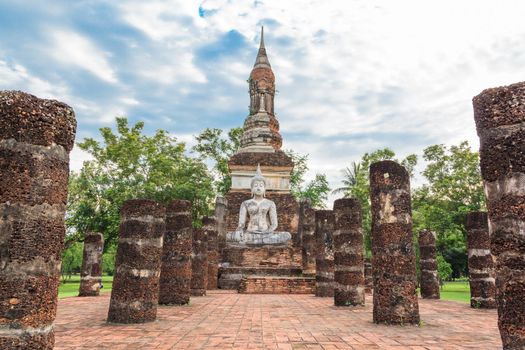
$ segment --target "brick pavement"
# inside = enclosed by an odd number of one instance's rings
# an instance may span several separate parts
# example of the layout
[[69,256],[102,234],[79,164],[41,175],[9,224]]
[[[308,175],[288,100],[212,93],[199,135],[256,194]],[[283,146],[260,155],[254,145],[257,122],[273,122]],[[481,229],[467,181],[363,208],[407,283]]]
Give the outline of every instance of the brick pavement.
[[422,326],[392,326],[376,325],[372,323],[372,296],[367,294],[365,307],[351,308],[338,308],[333,306],[333,298],[319,298],[312,295],[246,295],[217,290],[203,297],[192,297],[189,306],[159,306],[157,322],[136,325],[107,325],[106,320],[110,293],[104,293],[99,297],[67,298],[59,300],[57,317],[55,322],[56,350],[67,349],[288,349],[494,349],[502,348],[497,325],[497,315],[495,310],[471,309],[469,304],[437,300],[419,300]]

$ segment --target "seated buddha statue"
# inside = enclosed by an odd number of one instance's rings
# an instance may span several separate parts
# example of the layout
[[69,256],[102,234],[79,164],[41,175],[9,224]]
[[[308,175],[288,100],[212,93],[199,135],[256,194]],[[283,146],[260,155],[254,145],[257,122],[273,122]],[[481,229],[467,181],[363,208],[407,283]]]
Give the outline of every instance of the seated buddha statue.
[[276,231],[278,224],[276,206],[274,202],[265,198],[266,181],[261,172],[259,164],[255,175],[251,180],[251,188],[252,198],[242,202],[240,208],[238,225],[236,231],[227,233],[227,241],[232,243],[252,245],[271,245],[286,244],[291,238],[291,234],[287,232],[280,232]]

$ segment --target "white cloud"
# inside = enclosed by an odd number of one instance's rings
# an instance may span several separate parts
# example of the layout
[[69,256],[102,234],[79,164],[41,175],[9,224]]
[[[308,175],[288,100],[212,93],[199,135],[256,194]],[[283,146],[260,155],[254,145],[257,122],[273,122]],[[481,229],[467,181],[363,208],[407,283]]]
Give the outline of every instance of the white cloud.
[[93,158],[90,154],[85,151],[82,150],[75,145],[70,154],[70,171],[74,171],[77,172],[81,170],[84,162],[87,161],[92,160]]
[[72,31],[67,28],[62,30],[52,30],[50,33],[50,39],[52,47],[50,54],[58,61],[68,65],[77,66],[89,72],[105,82],[114,84],[118,82],[117,76],[110,64],[108,60],[111,54],[100,49],[88,38]]
[[21,64],[8,64],[7,62],[0,59],[0,89],[15,89],[22,90],[35,95],[40,98],[59,99],[68,94],[68,89],[63,83],[55,84],[32,74]]

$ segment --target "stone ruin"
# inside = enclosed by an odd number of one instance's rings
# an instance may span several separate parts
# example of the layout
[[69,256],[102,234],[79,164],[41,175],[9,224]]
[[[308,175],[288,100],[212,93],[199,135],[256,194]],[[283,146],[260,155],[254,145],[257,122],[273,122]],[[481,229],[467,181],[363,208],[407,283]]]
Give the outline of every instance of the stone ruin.
[[[227,207],[225,211],[225,231],[219,234],[219,242],[224,242],[224,247],[220,247],[221,255],[221,267],[219,273],[219,289],[235,289],[242,293],[277,293],[298,290],[311,292],[314,286],[313,277],[303,275],[302,266],[302,245],[298,230],[299,214],[299,206],[290,190],[290,176],[295,163],[281,148],[282,138],[279,132],[279,123],[276,117],[274,108],[275,86],[275,78],[265,49],[263,33],[256,60],[248,81],[250,98],[249,114],[244,121],[244,128],[239,150],[229,159],[228,166],[232,179],[232,187],[225,196]],[[244,245],[240,240],[242,235],[238,232],[242,204],[252,198],[252,180],[258,168],[265,180],[265,200],[275,203],[277,228],[270,233],[267,245],[264,239],[257,243],[257,233],[244,235]],[[226,235],[233,239],[226,243]],[[251,239],[246,245],[246,235]]]
[[208,267],[207,256],[208,252],[207,245],[207,231],[204,227],[193,230],[193,247],[192,260],[191,295],[194,296],[202,296],[206,295],[207,282],[208,278]]
[[165,226],[166,208],[159,203],[152,200],[139,199],[125,201],[120,212],[121,220],[118,245],[115,266],[115,272],[108,315],[108,322],[119,323],[141,323],[150,322],[156,319],[159,294],[159,283],[161,268],[161,259]]
[[496,294],[499,322],[499,328],[504,348],[509,349],[525,348],[525,151],[525,82],[485,90],[473,98],[474,116],[477,132],[480,139],[480,164],[487,202],[491,252],[495,259],[496,275]]
[[173,200],[167,205],[166,212],[166,225],[163,244],[163,250],[161,262],[160,286],[159,295],[159,304],[170,305],[170,304],[181,305],[188,304],[190,300],[192,269],[191,257],[192,253],[192,207],[191,202],[184,200]]
[[2,124],[0,131],[0,222],[0,315],[0,349],[52,349],[54,344],[53,322],[56,316],[57,300],[61,261],[65,231],[64,217],[66,208],[69,168],[69,153],[73,147],[76,128],[76,122],[73,110],[66,104],[53,100],[46,100],[18,91],[0,91],[0,117]]
[[218,196],[216,199],[215,204],[214,216],[217,222],[217,235],[219,258],[219,262],[221,261],[222,253],[224,249],[226,244],[225,239],[227,233],[226,226],[226,222],[225,222],[227,215],[228,205],[227,200],[223,197]]
[[410,187],[409,175],[405,168],[393,161],[387,160],[374,163],[370,166],[370,186],[372,225],[372,259],[374,286],[373,301],[373,319],[374,323],[399,324],[418,324],[420,320],[417,293],[416,263],[413,245]]
[[438,267],[436,257],[436,236],[434,232],[430,230],[423,230],[419,232],[420,265],[421,274],[420,285],[420,290],[422,298],[427,299],[440,299],[440,287],[438,275]]
[[357,199],[351,198],[343,198],[334,201],[334,215],[335,219],[333,237],[334,243],[334,302],[336,306],[361,306],[365,304],[364,253],[361,204]]
[[316,249],[316,284],[315,295],[319,297],[334,297],[334,236],[333,238],[335,219],[334,212],[331,210],[317,210],[315,213],[315,227]]
[[207,281],[207,289],[209,290],[218,289],[218,268],[219,260],[218,239],[217,220],[213,217],[208,217],[203,219],[203,228],[206,232],[207,242],[207,262],[208,266]]
[[364,260],[364,264],[365,284],[365,292],[367,293],[371,293],[373,289],[373,282],[372,267],[371,258],[366,257]]
[[91,232],[86,235],[84,241],[83,256],[81,272],[81,278],[79,290],[79,296],[98,296],[100,292],[100,288],[102,283],[102,257],[104,245],[104,238],[102,234],[97,232]]
[[300,203],[299,224],[299,234],[301,238],[302,260],[302,271],[303,275],[315,275],[315,271],[316,267],[315,262],[316,254],[315,247],[315,209],[311,208],[309,201],[304,200]]
[[495,294],[496,290],[494,274],[494,263],[490,248],[490,242],[487,212],[471,212],[467,214],[466,221],[467,242],[468,256],[468,263],[470,290],[471,297],[470,302],[472,307],[479,308],[496,308]]

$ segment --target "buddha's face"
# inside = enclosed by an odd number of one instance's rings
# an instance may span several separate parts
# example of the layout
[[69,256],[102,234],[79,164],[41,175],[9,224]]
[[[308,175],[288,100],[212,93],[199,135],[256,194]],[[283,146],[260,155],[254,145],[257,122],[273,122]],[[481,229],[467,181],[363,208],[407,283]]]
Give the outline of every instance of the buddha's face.
[[255,180],[252,186],[252,193],[253,195],[262,196],[265,194],[265,185],[264,181],[257,180],[256,182]]

